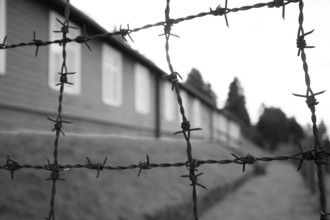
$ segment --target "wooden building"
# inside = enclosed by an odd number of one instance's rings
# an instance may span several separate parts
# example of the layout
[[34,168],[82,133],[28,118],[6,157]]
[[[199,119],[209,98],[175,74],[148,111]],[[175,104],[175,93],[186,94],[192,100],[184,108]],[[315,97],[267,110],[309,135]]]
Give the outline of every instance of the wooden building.
[[[68,71],[77,73],[69,76],[69,81],[75,85],[65,85],[63,104],[63,119],[75,122],[64,127],[64,132],[111,134],[160,137],[167,136],[180,129],[181,120],[175,95],[171,90],[171,83],[160,78],[167,74],[151,61],[134,50],[119,37],[106,37],[92,40],[88,42],[92,52],[83,44],[73,43],[67,44],[67,53]],[[35,57],[36,47],[30,46],[4,50],[0,50],[0,130],[4,131],[25,130],[35,130],[48,131],[52,129],[53,124],[46,119],[47,116],[54,117],[57,113],[59,88],[55,86],[58,82],[62,59],[62,51],[60,45],[52,45],[38,48],[38,53]],[[0,40],[7,36],[6,44],[14,44],[22,42],[28,42],[32,39],[53,40],[61,38],[61,34],[52,32],[60,29],[60,25],[56,18],[63,20],[65,2],[57,0],[0,0]],[[182,84],[181,91],[188,118],[191,122],[192,127],[201,127],[203,131],[194,133],[193,137],[213,141],[221,141],[230,143],[239,143],[241,135],[239,123],[227,112],[218,109],[208,98],[189,86]],[[107,31],[83,13],[71,6],[70,24],[78,28],[70,30],[69,39],[83,34],[83,26],[87,27],[87,35],[101,34]]]

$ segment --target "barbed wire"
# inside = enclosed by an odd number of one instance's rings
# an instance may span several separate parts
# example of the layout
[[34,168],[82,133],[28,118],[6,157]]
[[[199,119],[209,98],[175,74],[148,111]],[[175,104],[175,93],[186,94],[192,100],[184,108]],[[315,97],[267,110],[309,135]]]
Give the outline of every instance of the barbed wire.
[[[70,12],[70,4],[69,0],[68,0],[65,9],[64,18],[64,22],[57,18],[57,22],[59,22],[61,26],[61,30],[55,30],[54,33],[62,33],[62,41],[60,45],[62,46],[62,64],[60,74],[59,72],[60,78],[60,83],[56,84],[56,86],[60,86],[58,101],[58,114],[56,120],[49,118],[47,118],[51,121],[55,123],[53,131],[55,131],[55,136],[53,156],[53,161],[52,165],[48,159],[47,167],[51,172],[50,176],[47,180],[52,180],[52,189],[50,203],[50,210],[48,216],[45,220],[55,220],[55,206],[56,184],[57,180],[64,180],[60,178],[60,172],[61,170],[59,166],[58,159],[58,151],[60,135],[65,135],[62,129],[63,123],[72,123],[67,121],[62,120],[62,107],[63,95],[64,89],[66,84],[73,84],[68,81],[67,74],[76,74],[73,72],[69,72],[66,64],[66,60],[67,56],[66,49],[67,42],[66,40],[69,33],[70,29],[77,29],[74,27],[70,26],[69,22]],[[37,55],[38,47],[37,45],[36,55]]]
[[[101,171],[107,171],[118,170],[120,171],[138,169],[138,178],[140,175],[142,170],[147,170],[155,168],[184,167],[187,167],[189,171],[192,166],[189,161],[172,163],[150,163],[149,155],[146,155],[146,161],[141,161],[136,164],[133,164],[125,166],[115,166],[105,165],[108,159],[107,157],[101,162],[92,163],[90,158],[86,157],[87,163],[83,164],[64,164],[66,165],[57,164],[56,170],[59,171],[54,173],[54,165],[47,160],[47,164],[40,165],[22,164],[7,155],[5,164],[0,166],[0,170],[4,170],[10,172],[10,176],[13,181],[15,172],[22,169],[31,169],[51,171],[51,177],[46,180],[52,180],[55,178],[58,180],[65,180],[60,178],[59,177],[59,172],[64,172],[76,169],[83,169],[96,170],[96,178],[98,178]],[[233,158],[232,159],[216,160],[215,159],[201,160],[193,159],[193,166],[195,170],[202,165],[207,164],[219,164],[217,165],[235,164],[242,165],[242,172],[245,172],[246,165],[252,165],[261,162],[283,161],[290,160],[299,161],[297,171],[299,171],[304,161],[314,161],[315,164],[326,165],[330,165],[330,162],[325,162],[323,158],[330,156],[330,151],[313,149],[308,151],[303,151],[300,143],[298,143],[300,151],[292,155],[288,156],[264,157],[257,157],[250,154],[240,157],[236,154],[232,154]],[[198,183],[196,178],[192,183],[205,189],[206,187]],[[51,203],[52,208],[50,214],[54,215],[54,202]],[[182,175],[182,177],[192,177],[189,175]],[[197,177],[202,174],[196,174]],[[56,195],[52,193],[52,197]],[[52,198],[51,201],[55,201]]]
[[[316,106],[319,102],[315,98],[316,95],[322,94],[326,91],[322,91],[314,94],[311,85],[311,80],[308,71],[308,66],[305,51],[306,48],[314,48],[314,46],[307,46],[306,42],[304,37],[312,33],[315,30],[305,33],[303,26],[304,16],[303,12],[304,6],[304,2],[301,0],[299,3],[299,19],[298,17],[299,25],[297,37],[298,56],[300,55],[303,64],[303,68],[305,76],[306,90],[306,97],[305,95],[307,105],[311,112],[311,120],[313,125],[314,145],[314,149],[319,151],[323,151],[324,147],[320,143],[318,132],[316,112]],[[319,184],[318,183],[320,193],[321,213],[321,220],[328,219],[326,213],[326,199],[325,194],[324,177],[322,167],[320,163],[317,163],[317,173]],[[323,160],[326,157],[319,158]],[[302,95],[297,95],[300,96]]]
[[[330,152],[325,150],[321,145],[318,135],[317,120],[315,112],[315,107],[318,103],[314,96],[324,93],[324,91],[313,93],[308,68],[305,49],[314,47],[306,45],[305,37],[315,30],[305,33],[303,26],[304,16],[303,12],[304,4],[302,0],[276,0],[265,3],[258,3],[253,5],[236,8],[228,8],[228,0],[225,0],[225,7],[218,6],[210,11],[175,19],[170,18],[170,0],[166,0],[165,17],[165,21],[158,22],[153,24],[148,24],[138,28],[130,29],[129,25],[125,28],[120,27],[119,31],[87,36],[86,26],[83,27],[82,34],[74,38],[68,38],[69,29],[76,28],[69,25],[70,10],[70,1],[66,0],[64,21],[56,19],[61,25],[61,30],[55,30],[55,32],[62,33],[62,38],[51,41],[38,40],[36,32],[33,32],[33,39],[29,42],[23,42],[15,44],[7,44],[7,35],[0,45],[0,49],[9,49],[19,47],[32,46],[36,46],[35,56],[37,56],[40,47],[52,44],[59,44],[62,48],[62,63],[61,70],[59,74],[59,83],[55,84],[60,87],[59,92],[57,114],[57,119],[47,118],[55,124],[53,130],[55,134],[53,155],[53,163],[48,158],[46,164],[40,165],[22,164],[7,155],[5,164],[0,165],[0,170],[4,170],[10,172],[11,179],[14,179],[14,172],[21,169],[27,169],[46,170],[50,172],[50,177],[46,179],[52,181],[52,186],[50,202],[50,209],[47,220],[55,220],[55,206],[56,186],[57,180],[63,180],[60,176],[61,173],[72,169],[85,169],[96,170],[96,178],[99,178],[101,171],[138,169],[137,177],[139,177],[143,170],[147,170],[155,168],[180,167],[186,167],[189,173],[180,177],[189,178],[192,189],[193,211],[194,220],[198,220],[197,197],[197,186],[206,189],[206,187],[199,183],[198,178],[204,173],[198,173],[198,169],[201,165],[208,164],[241,164],[243,173],[247,165],[251,165],[261,162],[292,160],[299,161],[297,171],[300,170],[304,161],[312,161],[317,165],[319,184],[321,209],[320,214],[320,220],[327,220],[329,214],[326,210],[326,202],[324,182],[324,175],[321,166],[330,164],[324,159],[330,156]],[[299,151],[295,154],[287,156],[265,157],[256,157],[250,154],[243,156],[232,154],[233,158],[229,159],[219,160],[210,159],[206,160],[199,160],[194,158],[192,153],[191,136],[191,132],[201,130],[201,128],[191,128],[190,122],[186,115],[182,98],[180,93],[179,78],[182,80],[181,75],[176,71],[171,62],[169,41],[171,36],[179,37],[171,32],[173,26],[182,22],[210,15],[225,17],[226,26],[229,27],[229,23],[227,15],[232,12],[236,12],[265,7],[274,8],[278,8],[282,7],[282,18],[285,19],[285,6],[291,3],[299,3],[299,25],[297,39],[298,56],[301,56],[305,76],[306,90],[306,95],[293,94],[296,96],[305,98],[312,115],[311,119],[313,124],[314,146],[311,150],[303,151],[300,143],[298,142]],[[65,134],[63,130],[63,124],[73,123],[62,119],[63,103],[62,103],[65,85],[73,83],[68,81],[68,75],[75,74],[74,72],[69,72],[66,63],[67,54],[66,51],[66,45],[73,42],[84,44],[91,52],[92,50],[88,43],[91,40],[119,35],[127,42],[126,36],[133,42],[132,33],[158,26],[163,26],[165,32],[159,36],[165,36],[165,54],[169,70],[169,74],[163,78],[172,82],[172,91],[175,92],[182,120],[181,125],[181,130],[173,134],[182,134],[186,142],[187,161],[183,162],[169,163],[151,163],[149,155],[146,155],[146,161],[141,161],[136,164],[125,166],[114,166],[106,165],[108,158],[106,157],[103,162],[93,163],[88,156],[86,164],[73,164],[61,165],[58,161],[59,146],[60,136]]]
[[33,39],[29,42],[23,42],[12,44],[6,44],[7,36],[4,37],[3,41],[0,45],[0,49],[9,49],[18,47],[35,46],[36,48],[36,57],[38,53],[39,47],[43,46],[47,46],[51,44],[57,44],[61,45],[65,42],[66,44],[74,42],[84,44],[91,50],[90,46],[88,45],[88,41],[102,38],[106,38],[114,36],[121,36],[127,42],[126,35],[133,41],[131,34],[137,32],[151,28],[156,27],[165,26],[171,24],[170,26],[186,21],[211,15],[216,16],[225,16],[226,23],[229,28],[227,14],[237,12],[266,7],[272,8],[277,7],[275,8],[283,7],[282,17],[285,18],[285,6],[289,4],[299,2],[299,0],[287,0],[286,2],[283,0],[276,0],[265,3],[261,3],[239,7],[233,8],[227,8],[228,0],[227,0],[224,8],[219,5],[213,10],[211,7],[209,12],[202,12],[195,15],[191,15],[179,18],[173,19],[169,19],[165,21],[161,21],[156,23],[144,25],[141,27],[130,29],[129,25],[127,25],[127,28],[122,28],[122,25],[120,25],[120,29],[117,31],[87,36],[86,28],[84,26],[84,30],[82,34],[74,38],[70,38],[66,36],[66,38],[58,39],[50,41],[46,40],[36,39],[36,34],[34,30],[33,35]]
[[[232,153],[233,159],[214,160],[216,159],[198,160],[197,159],[195,163],[197,167],[204,164],[217,164],[221,165],[230,164],[237,164],[242,165],[242,172],[246,171],[245,170],[245,165],[251,165],[256,164],[259,162],[265,162],[280,161],[291,160],[300,161],[297,170],[299,171],[304,161],[314,161],[315,164],[330,165],[330,162],[325,162],[322,158],[326,156],[330,156],[330,151],[321,150],[317,150],[313,149],[305,152],[301,151],[295,154],[288,156],[262,157],[258,157],[248,154],[245,156],[240,156]],[[168,163],[150,163],[150,159],[149,155],[146,155],[148,161],[140,161],[136,164],[133,164],[125,166],[114,166],[106,165],[108,158],[106,157],[103,162],[96,163],[92,163],[90,158],[86,156],[87,164],[70,164],[62,165],[58,164],[59,171],[68,171],[72,169],[79,169],[83,168],[97,171],[97,177],[99,177],[100,171],[107,170],[124,170],[139,169],[139,174],[143,170],[158,168],[179,167],[183,167],[189,165],[189,161],[182,162]],[[47,164],[39,165],[26,164],[22,164],[10,157],[10,155],[7,155],[5,164],[0,165],[0,170],[5,170],[11,172],[11,178],[14,179],[14,172],[23,169],[31,169],[52,171],[52,166],[47,159]]]

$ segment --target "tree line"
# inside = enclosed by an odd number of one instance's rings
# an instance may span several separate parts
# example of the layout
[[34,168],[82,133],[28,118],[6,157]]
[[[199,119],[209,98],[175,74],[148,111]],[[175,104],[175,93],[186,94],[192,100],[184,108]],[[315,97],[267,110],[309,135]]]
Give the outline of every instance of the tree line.
[[[276,150],[281,143],[293,143],[309,137],[311,135],[307,128],[303,129],[301,125],[296,121],[295,117],[287,117],[285,113],[278,107],[268,107],[262,104],[261,109],[261,113],[256,124],[252,125],[246,106],[246,101],[243,88],[238,78],[236,76],[229,86],[228,96],[227,97],[224,108],[241,121],[243,134],[262,148],[272,151]],[[193,87],[211,99],[216,106],[217,102],[217,98],[215,94],[212,90],[210,84],[204,82],[202,75],[197,69],[193,68],[189,74],[185,83]],[[327,135],[327,128],[322,120],[319,125],[319,131],[320,139],[324,145],[330,146],[329,139]]]

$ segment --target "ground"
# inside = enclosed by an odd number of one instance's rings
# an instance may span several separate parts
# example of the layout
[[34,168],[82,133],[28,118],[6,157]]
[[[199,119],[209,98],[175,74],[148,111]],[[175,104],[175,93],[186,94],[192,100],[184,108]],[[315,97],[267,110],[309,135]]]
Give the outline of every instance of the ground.
[[293,220],[297,219],[302,220],[315,220],[319,219],[318,208],[318,198],[310,192],[302,180],[301,176],[293,165],[287,162],[273,162],[268,165],[266,175],[260,176],[252,179],[213,208],[201,217],[201,220],[218,220],[222,219],[231,220],[265,220]]
[[[191,189],[189,179],[180,177],[188,173],[186,167],[158,168],[143,170],[138,178],[139,169],[127,170],[101,170],[98,179],[96,170],[90,169],[71,169],[61,172],[60,177],[67,180],[57,182],[55,205],[57,219],[75,220],[100,219],[123,220],[132,219],[133,215],[135,220],[145,220],[145,215],[152,216],[157,214],[163,210],[167,211],[169,207],[177,207],[191,201]],[[67,136],[60,138],[58,159],[60,164],[79,164],[84,165],[88,163],[86,156],[90,159],[91,163],[95,164],[103,162],[107,156],[107,166],[126,166],[146,161],[146,155],[150,156],[150,163],[166,163],[185,162],[187,158],[185,141],[176,139],[133,138],[114,136],[99,136],[66,134]],[[14,177],[12,181],[10,173],[4,169],[0,169],[0,220],[11,220],[22,219],[26,220],[43,219],[48,214],[50,207],[51,181],[46,181],[50,176],[49,171],[33,169],[20,169],[14,172]],[[52,161],[54,134],[22,133],[0,134],[0,165],[6,165],[6,154],[9,154],[11,159],[21,164],[44,165],[48,157]],[[202,196],[220,186],[228,184],[253,171],[253,167],[248,167],[245,173],[241,173],[242,165],[211,165],[207,164],[198,168],[199,173],[205,173],[198,180],[210,190],[198,189],[198,197]],[[204,160],[209,159],[230,159],[234,157],[230,154],[233,150],[214,143],[210,143],[194,140],[192,144],[194,157]]]
[[[81,169],[73,169],[61,172],[61,176],[67,181],[58,181],[56,195],[56,213],[59,219],[73,220],[78,219],[131,219],[133,215],[135,220],[145,219],[145,214],[152,216],[165,209],[165,218],[169,213],[170,207],[178,207],[187,201],[191,201],[191,191],[190,182],[185,178],[180,177],[188,172],[185,167],[157,168],[142,171],[141,176],[137,178],[138,169],[122,171],[104,170],[100,172],[100,177],[96,178],[97,170]],[[302,179],[300,173],[296,172],[297,167],[288,162],[259,162],[260,165],[268,164],[266,175],[254,176],[242,185],[235,191],[228,193],[226,197],[200,217],[201,220],[238,220],[242,219],[247,220],[285,220],[319,220],[318,196],[311,193]],[[186,160],[185,142],[176,140],[112,137],[88,137],[69,135],[61,138],[59,151],[60,164],[87,164],[86,155],[94,163],[102,162],[107,155],[107,165],[113,166],[135,164],[146,159],[146,153],[150,156],[151,163],[177,162]],[[15,171],[13,181],[8,171],[1,169],[0,174],[0,184],[2,193],[0,197],[0,220],[25,219],[42,219],[48,214],[50,197],[51,182],[44,180],[49,177],[49,171],[22,169]],[[21,164],[45,164],[48,158],[52,159],[53,135],[41,134],[0,134],[0,165],[6,164],[6,153],[13,159]],[[226,190],[230,189],[234,180],[253,172],[253,166],[246,166],[246,172],[242,174],[242,166],[237,164],[225,165],[206,164],[198,168],[200,173],[205,173],[198,180],[210,190],[198,189],[200,204],[203,196],[220,186],[224,185]],[[193,155],[201,160],[212,159],[232,159],[231,153],[244,155],[249,152],[255,156],[269,156],[266,152],[262,152],[245,142],[243,153],[231,148],[226,148],[217,144],[193,141]],[[187,210],[191,213],[192,209],[190,205]],[[165,219],[183,219],[170,217]],[[280,154],[287,155],[287,151]],[[161,218],[149,218],[158,220]]]

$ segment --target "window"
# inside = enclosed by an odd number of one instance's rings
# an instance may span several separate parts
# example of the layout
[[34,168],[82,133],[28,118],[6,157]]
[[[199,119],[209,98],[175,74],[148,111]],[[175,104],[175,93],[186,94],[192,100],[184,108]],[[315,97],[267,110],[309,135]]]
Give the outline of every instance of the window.
[[104,103],[110,105],[118,107],[122,105],[122,76],[123,72],[122,67],[122,57],[120,52],[111,47],[107,44],[103,44],[102,51],[102,99]]
[[233,121],[229,121],[229,134],[231,139],[236,141],[239,140],[240,134],[240,130],[239,125],[238,125]]
[[219,113],[218,116],[218,125],[219,129],[220,141],[224,141],[223,142],[227,141],[228,133],[228,127],[227,122],[228,124],[228,119],[221,113]]
[[[188,120],[192,120],[190,119],[190,115],[189,110],[190,112],[189,105],[189,100],[188,95],[184,90],[180,90],[180,93],[182,101],[183,106],[185,111],[185,115]],[[182,116],[180,110],[179,104],[178,103],[176,98],[177,111],[179,122],[182,122]]]
[[163,85],[163,96],[164,104],[163,102],[164,116],[165,120],[170,121],[176,120],[175,119],[177,107],[175,93],[171,90],[171,86],[170,82],[164,82]]
[[201,104],[199,100],[195,98],[193,101],[192,105],[193,111],[193,121],[190,123],[192,123],[194,127],[201,127],[202,125],[202,120],[201,115],[202,117],[201,113],[202,115],[201,108]]
[[[2,43],[6,35],[6,0],[0,0],[0,43]],[[0,50],[0,75],[4,75],[6,70],[6,50]]]
[[148,114],[150,111],[150,74],[147,68],[146,68],[140,64],[136,63],[134,68],[135,78],[135,111],[141,114]]
[[227,130],[227,118],[223,115],[221,114],[222,113],[218,114],[218,126],[221,133],[225,133]]
[[[66,60],[67,72],[73,72],[77,73],[68,75],[68,82],[73,83],[73,85],[66,84],[65,87],[64,92],[68,94],[80,94],[81,88],[81,45],[76,43],[68,43],[66,46],[66,51],[67,55]],[[48,80],[50,88],[55,90],[59,90],[60,86],[55,86],[59,81],[60,74],[63,60],[62,57],[62,47],[57,44],[51,44],[49,47],[49,80]],[[61,24],[55,19],[57,18],[63,22],[65,18],[57,13],[51,11],[49,18],[49,37],[51,41],[62,38],[62,33],[54,33],[54,30],[61,30]],[[80,29],[70,29],[68,36],[69,38],[73,38],[81,34]],[[71,23],[70,26],[79,27],[76,25]]]

